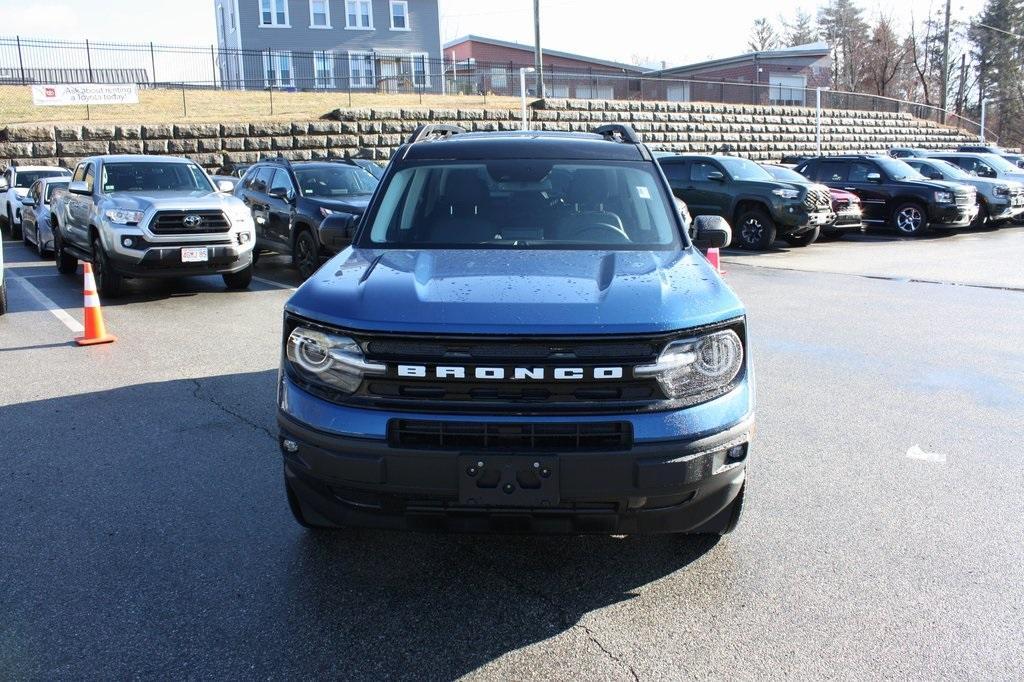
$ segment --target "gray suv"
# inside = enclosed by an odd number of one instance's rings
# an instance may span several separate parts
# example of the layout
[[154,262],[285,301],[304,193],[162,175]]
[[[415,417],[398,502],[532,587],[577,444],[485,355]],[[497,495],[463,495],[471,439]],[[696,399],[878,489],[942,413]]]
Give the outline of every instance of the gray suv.
[[958,166],[938,158],[905,158],[905,162],[928,179],[949,181],[973,186],[977,191],[979,211],[971,227],[979,228],[998,225],[1016,218],[1024,212],[1024,184],[1011,180],[1003,180],[980,177],[967,173]]

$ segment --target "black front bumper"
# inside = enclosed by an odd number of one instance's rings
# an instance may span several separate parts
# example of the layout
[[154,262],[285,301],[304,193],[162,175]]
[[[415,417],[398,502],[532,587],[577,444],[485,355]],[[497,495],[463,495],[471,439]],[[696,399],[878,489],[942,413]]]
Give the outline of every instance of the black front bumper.
[[931,204],[928,211],[929,220],[935,227],[963,227],[971,224],[977,214],[976,205]]
[[[208,246],[208,261],[193,263],[182,263],[181,258],[181,245],[163,248],[149,248],[141,260],[113,254],[108,256],[118,272],[131,277],[149,278],[195,276],[236,272],[250,265],[251,261],[251,251],[241,252],[240,247],[229,245]],[[194,245],[202,248],[203,243]]]
[[321,517],[339,525],[474,532],[587,533],[611,534],[681,532],[697,529],[715,517],[735,499],[745,480],[745,462],[753,420],[749,419],[713,435],[694,440],[639,444],[624,452],[583,452],[505,455],[505,461],[521,457],[526,466],[543,456],[544,465],[556,467],[557,497],[545,504],[503,505],[494,500],[473,504],[460,490],[467,454],[488,458],[497,453],[421,450],[390,447],[386,441],[342,437],[313,430],[279,413],[280,441],[288,483],[294,492]]

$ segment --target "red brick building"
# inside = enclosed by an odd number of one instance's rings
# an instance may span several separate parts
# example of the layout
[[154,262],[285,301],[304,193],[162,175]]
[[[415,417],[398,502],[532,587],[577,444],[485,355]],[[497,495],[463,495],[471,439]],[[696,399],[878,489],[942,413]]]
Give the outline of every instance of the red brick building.
[[776,50],[757,52],[670,68],[648,73],[648,77],[662,79],[658,88],[658,98],[673,101],[699,101],[813,106],[813,93],[808,92],[817,87],[831,87],[832,53],[826,43],[820,42]]
[[[451,75],[454,69],[459,89],[469,92],[488,92],[501,95],[519,95],[519,68],[534,66],[534,46],[473,35],[468,35],[445,44],[442,51],[446,61],[446,71]],[[549,97],[564,98],[627,99],[640,87],[636,77],[651,71],[643,67],[544,48],[543,53],[545,87]],[[528,76],[527,91],[530,96],[536,96],[534,76]]]

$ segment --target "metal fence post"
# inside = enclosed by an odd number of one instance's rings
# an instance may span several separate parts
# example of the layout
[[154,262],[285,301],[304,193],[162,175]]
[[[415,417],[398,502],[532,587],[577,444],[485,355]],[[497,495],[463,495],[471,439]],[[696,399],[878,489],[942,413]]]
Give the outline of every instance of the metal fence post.
[[21,84],[23,85],[27,84],[24,68],[23,60],[22,49],[20,41],[20,36],[16,36],[18,54],[19,66],[21,78]]
[[274,114],[273,91],[273,86],[271,83],[268,87],[269,96],[270,110],[270,115],[273,116]]
[[154,46],[151,41],[149,44],[151,59],[151,76],[154,87],[156,83],[155,58],[155,53]]
[[94,82],[93,70],[92,68],[91,57],[90,44],[88,39],[86,39],[85,42],[87,61],[88,68],[89,74],[89,82],[92,83]]
[[211,58],[211,62],[213,77],[213,87],[216,88],[217,86],[217,62],[215,54],[215,48],[213,44],[211,44],[210,49]]
[[183,117],[187,118],[187,109],[186,94],[185,83],[182,83],[182,97]]

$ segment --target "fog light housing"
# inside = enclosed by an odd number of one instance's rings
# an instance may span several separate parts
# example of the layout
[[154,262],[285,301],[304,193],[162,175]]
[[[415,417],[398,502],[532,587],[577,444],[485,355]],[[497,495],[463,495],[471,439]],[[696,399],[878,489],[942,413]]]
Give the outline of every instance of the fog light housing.
[[123,246],[127,248],[132,248],[134,245],[134,240],[130,237],[123,237],[122,242]]
[[251,234],[244,232],[238,234],[238,240],[239,244],[245,244],[249,242],[251,238]]
[[284,450],[290,453],[294,453],[299,450],[299,446],[297,442],[293,440],[287,439],[282,440],[282,446]]
[[746,443],[738,445],[729,448],[726,454],[726,464],[731,464],[744,461],[747,455],[747,444]]

